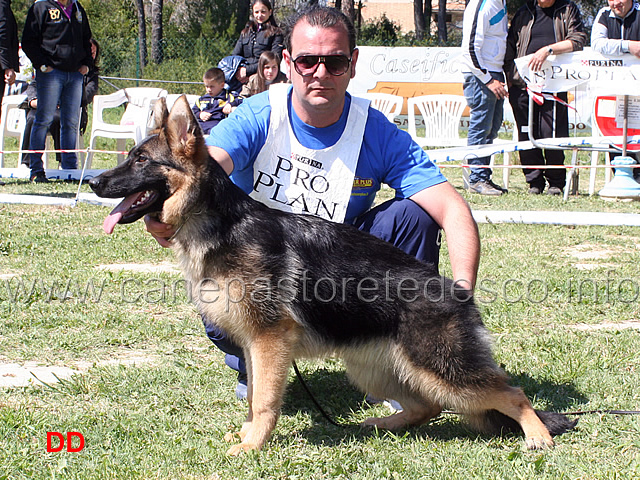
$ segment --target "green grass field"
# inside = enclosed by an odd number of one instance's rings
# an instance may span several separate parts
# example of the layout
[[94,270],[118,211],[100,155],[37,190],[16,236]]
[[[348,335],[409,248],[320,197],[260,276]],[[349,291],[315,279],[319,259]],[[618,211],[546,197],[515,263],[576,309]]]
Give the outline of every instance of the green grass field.
[[[0,479],[507,479],[640,479],[640,422],[638,416],[591,414],[582,416],[576,430],[558,438],[556,449],[540,452],[525,452],[521,436],[486,437],[469,430],[454,415],[443,415],[429,425],[394,433],[359,428],[358,423],[368,416],[386,414],[385,406],[362,407],[363,394],[351,387],[338,360],[300,362],[300,368],[324,409],[349,426],[336,428],[320,416],[292,373],[280,422],[264,451],[228,459],[223,434],[240,428],[247,405],[234,399],[235,380],[218,350],[205,338],[198,314],[187,298],[171,251],[160,248],[144,231],[141,223],[119,227],[111,237],[102,232],[101,223],[109,208],[80,204],[74,208],[0,204],[0,364],[72,368],[76,374],[57,383],[33,381],[29,386],[0,388]],[[640,230],[629,227],[575,227],[532,225],[481,224],[480,231],[483,246],[477,298],[486,323],[495,336],[495,357],[538,408],[565,411],[607,409],[640,410],[640,331]],[[526,195],[520,172],[513,172],[510,194],[496,199],[465,194],[473,209],[638,212],[638,203],[608,202],[581,194],[564,203],[560,197]],[[39,193],[73,198],[78,184],[61,182],[42,186],[10,179],[0,193]],[[82,433],[86,443],[82,452],[46,452],[48,431]],[[445,169],[455,187],[461,187],[460,170]],[[449,272],[447,252],[442,248],[443,272]],[[95,160],[98,168],[109,165],[107,158]]]

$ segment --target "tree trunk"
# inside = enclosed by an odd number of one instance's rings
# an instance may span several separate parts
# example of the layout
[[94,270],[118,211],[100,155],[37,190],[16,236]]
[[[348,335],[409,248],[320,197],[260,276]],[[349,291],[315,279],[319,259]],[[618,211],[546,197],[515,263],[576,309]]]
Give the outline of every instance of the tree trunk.
[[438,38],[439,44],[444,45],[447,41],[447,32],[446,9],[446,0],[439,0],[438,23]]
[[163,0],[152,0],[152,36],[151,59],[154,63],[159,64],[163,61],[163,18],[162,14],[163,4]]
[[431,19],[432,9],[431,0],[414,0],[414,19],[416,38],[418,40],[422,40],[431,36]]
[[[414,14],[415,35],[417,40],[420,41],[424,39],[426,31],[425,19],[423,13],[423,0],[414,0],[413,6]],[[431,0],[426,0],[424,1],[428,2]]]
[[138,17],[138,44],[140,60],[140,66],[145,67],[147,63],[147,55],[146,32],[146,19],[144,5],[143,0],[136,0],[137,9]]
[[237,5],[237,19],[238,17],[236,29],[238,34],[243,30],[249,19],[252,14],[250,10],[250,2],[246,1],[239,1]]
[[355,20],[355,15],[354,0],[342,0],[341,3],[341,10],[353,23]]

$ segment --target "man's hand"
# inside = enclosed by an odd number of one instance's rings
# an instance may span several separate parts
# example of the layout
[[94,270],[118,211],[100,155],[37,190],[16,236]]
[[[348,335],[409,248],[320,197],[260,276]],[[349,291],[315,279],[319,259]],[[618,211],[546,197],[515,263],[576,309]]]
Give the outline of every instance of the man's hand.
[[5,83],[9,85],[13,85],[15,83],[16,75],[14,70],[10,68],[4,70],[4,79]]
[[82,65],[77,71],[83,75],[87,75],[89,72],[89,67],[85,65]]
[[631,40],[633,41],[629,41],[629,53],[630,53],[635,56],[640,58],[640,41],[635,41]]
[[149,215],[145,215],[144,220],[146,229],[152,236],[162,247],[167,248],[171,246],[171,238],[176,232],[174,226],[160,222],[160,221]]
[[209,112],[201,111],[199,117],[200,115],[200,119],[204,122],[208,121],[211,117],[213,115]]
[[223,114],[228,115],[232,112],[232,108],[231,104],[227,103],[226,103],[223,108],[222,110]]
[[505,83],[499,81],[495,79],[491,79],[486,85],[494,94],[496,98],[500,100],[508,97],[508,92],[505,87]]
[[544,63],[551,54],[549,50],[549,46],[544,46],[534,53],[531,58],[528,65],[532,71],[540,71]]

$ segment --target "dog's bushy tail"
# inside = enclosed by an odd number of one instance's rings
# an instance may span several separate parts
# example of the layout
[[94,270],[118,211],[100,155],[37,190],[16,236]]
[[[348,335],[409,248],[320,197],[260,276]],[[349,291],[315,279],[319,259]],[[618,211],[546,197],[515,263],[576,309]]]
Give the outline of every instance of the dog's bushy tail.
[[[495,410],[490,410],[481,415],[475,415],[468,419],[474,428],[485,433],[496,435],[502,435],[510,433],[522,433],[522,429],[516,421],[509,417]],[[577,419],[573,420],[563,414],[554,412],[535,410],[536,414],[548,430],[552,436],[560,435],[573,429],[579,421]]]

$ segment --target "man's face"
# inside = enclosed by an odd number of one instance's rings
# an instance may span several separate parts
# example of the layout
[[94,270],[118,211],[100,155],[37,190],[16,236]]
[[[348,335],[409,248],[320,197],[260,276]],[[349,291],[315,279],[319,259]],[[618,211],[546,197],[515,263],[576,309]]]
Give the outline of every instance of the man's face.
[[[340,26],[325,28],[310,25],[305,21],[301,21],[294,29],[291,36],[291,52],[286,50],[282,53],[289,71],[289,77],[293,85],[294,93],[294,106],[299,116],[314,116],[322,112],[326,115],[330,112],[337,113],[338,119],[342,111],[347,87],[351,78],[355,77],[355,66],[357,59],[358,51],[350,52],[347,32]],[[334,55],[343,55],[352,60],[346,72],[338,76],[329,73],[324,63],[318,64],[315,73],[304,77],[296,71],[293,60],[303,55],[315,55],[319,56]]]
[[553,6],[556,0],[537,0],[538,5],[542,8],[548,8]]
[[633,0],[608,0],[608,4],[611,9],[617,17],[622,18],[626,16],[633,6]]

